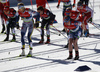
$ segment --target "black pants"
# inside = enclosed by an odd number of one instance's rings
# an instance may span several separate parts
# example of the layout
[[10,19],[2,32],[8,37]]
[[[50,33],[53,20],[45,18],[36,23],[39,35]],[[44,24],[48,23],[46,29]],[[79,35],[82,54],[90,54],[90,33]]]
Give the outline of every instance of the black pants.
[[[10,30],[11,27],[12,31],[16,26],[16,18],[9,18],[11,19],[7,22],[9,22],[7,26],[7,33],[9,36]],[[13,33],[15,33],[14,31]]]
[[79,0],[83,3],[81,4],[86,3],[84,4],[88,6],[89,0]]
[[47,35],[50,35],[49,28],[49,27],[52,22],[51,21],[53,20],[49,19],[47,20],[43,19],[41,25],[41,36],[44,37],[44,28],[46,25],[46,29]]

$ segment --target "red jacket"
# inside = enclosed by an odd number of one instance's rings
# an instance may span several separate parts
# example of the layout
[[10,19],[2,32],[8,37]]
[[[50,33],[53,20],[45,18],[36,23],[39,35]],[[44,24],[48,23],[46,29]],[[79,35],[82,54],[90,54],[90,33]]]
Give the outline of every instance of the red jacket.
[[45,9],[46,1],[47,0],[36,0],[37,8],[39,6],[43,6]]

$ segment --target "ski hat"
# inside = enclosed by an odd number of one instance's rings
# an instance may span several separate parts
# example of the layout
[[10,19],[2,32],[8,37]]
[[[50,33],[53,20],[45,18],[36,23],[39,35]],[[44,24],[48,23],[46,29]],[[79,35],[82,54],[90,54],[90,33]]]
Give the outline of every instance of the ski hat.
[[77,6],[83,6],[83,5],[81,1],[80,0],[77,4]]

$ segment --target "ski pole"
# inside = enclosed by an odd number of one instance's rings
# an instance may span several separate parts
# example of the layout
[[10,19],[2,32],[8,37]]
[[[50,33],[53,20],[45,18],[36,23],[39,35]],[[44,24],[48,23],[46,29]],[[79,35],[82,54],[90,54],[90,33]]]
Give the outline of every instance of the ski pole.
[[[50,31],[50,33],[52,33],[59,36],[62,34],[60,34]],[[42,29],[45,30],[47,29]]]
[[57,31],[61,34],[68,40],[68,39],[65,35],[60,32],[62,31],[59,31],[56,27],[52,25]]
[[[100,24],[95,24],[96,23],[90,22],[93,26],[100,30]],[[97,27],[96,25],[97,25],[99,26]]]
[[33,7],[32,0],[30,0],[32,9],[33,11]]
[[[35,28],[37,31],[41,32],[39,29]],[[46,37],[48,36],[44,34]]]
[[45,0],[50,10],[51,12],[51,9],[47,1],[48,0]]

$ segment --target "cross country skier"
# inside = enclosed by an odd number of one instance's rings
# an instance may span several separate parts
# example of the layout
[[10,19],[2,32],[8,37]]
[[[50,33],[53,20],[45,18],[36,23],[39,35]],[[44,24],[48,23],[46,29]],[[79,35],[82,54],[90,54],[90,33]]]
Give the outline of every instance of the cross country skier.
[[37,9],[37,10],[40,14],[41,19],[42,17],[41,30],[41,39],[39,43],[43,43],[44,41],[44,26],[46,26],[47,40],[45,43],[45,44],[50,43],[50,33],[49,28],[50,24],[53,24],[53,22],[55,19],[55,15],[53,13],[46,9],[41,6],[40,5]]
[[82,26],[84,30],[84,34],[86,37],[89,36],[89,28],[88,23],[92,17],[93,15],[93,10],[87,6],[82,4],[82,2],[80,0],[77,5],[77,11],[81,13],[79,14],[83,14],[84,15],[83,22],[83,26]]
[[73,20],[70,19],[70,16],[66,16],[68,17],[64,17],[64,27],[67,29],[69,29],[69,36],[68,34],[69,42],[68,48],[69,50],[69,57],[66,59],[72,59],[73,57],[73,50],[72,45],[74,45],[75,52],[75,56],[74,60],[78,60],[79,58],[79,54],[78,47],[77,43],[82,31],[81,26],[80,28],[81,23],[82,22],[80,22]]
[[[0,0],[0,11],[3,10],[4,6],[10,6],[10,4],[8,0]],[[2,15],[5,13],[2,13],[1,16],[2,28],[1,34],[2,33],[4,33],[5,29],[5,23],[4,25],[5,18],[4,20],[5,16],[4,18],[5,15]],[[1,6],[1,4],[2,4],[2,5]]]
[[[58,0],[58,3],[57,8],[59,8],[60,4],[61,1],[63,2],[63,13],[62,14],[64,19],[64,15],[66,8],[72,8],[71,0],[63,0]],[[73,7],[75,6],[75,0],[74,0]],[[65,29],[61,30],[64,31],[65,31]]]
[[23,21],[21,31],[21,37],[22,49],[21,47],[22,51],[22,52],[20,56],[25,56],[25,43],[24,38],[27,30],[28,28],[28,35],[27,36],[29,44],[29,48],[30,50],[27,56],[27,57],[31,57],[32,55],[32,51],[33,47],[32,49],[32,43],[31,36],[33,31],[34,25],[33,17],[37,18],[37,22],[39,19],[38,17],[39,13],[37,13],[37,12],[32,10],[28,8],[25,8],[23,3],[18,3],[18,12],[17,17],[19,15]]
[[[67,16],[74,20],[82,22],[83,20],[83,19],[82,15],[78,12],[73,10],[70,9],[72,8],[67,8],[65,12],[65,16],[63,17],[67,17]],[[67,32],[67,35],[69,35],[69,30],[68,28],[67,30],[65,26],[65,31]],[[68,48],[69,40],[66,46],[65,44],[65,47],[63,48]],[[74,49],[74,46],[73,47]]]
[[7,33],[6,34],[7,36],[4,41],[8,41],[9,39],[10,28],[11,28],[13,37],[11,41],[16,41],[15,34],[16,21],[16,10],[12,9],[14,8],[9,8],[9,6],[5,6],[4,8],[4,12],[7,17],[6,23],[7,29]]

